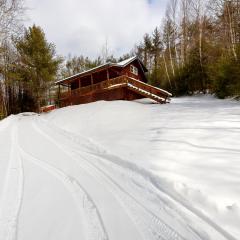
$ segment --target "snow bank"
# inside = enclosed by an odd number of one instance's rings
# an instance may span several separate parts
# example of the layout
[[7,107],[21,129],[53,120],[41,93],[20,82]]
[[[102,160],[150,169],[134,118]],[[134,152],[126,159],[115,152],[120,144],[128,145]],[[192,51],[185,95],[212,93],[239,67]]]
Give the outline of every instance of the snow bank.
[[103,148],[107,151],[113,152],[117,155],[123,156],[128,159],[131,155],[133,159],[143,158],[148,155],[149,147],[148,140],[148,132],[144,131],[148,128],[149,123],[151,120],[151,109],[149,109],[149,105],[144,104],[140,104],[136,102],[118,101],[106,102],[106,100],[78,106],[73,106],[60,109],[44,116],[44,119],[58,127],[72,133],[87,137]]

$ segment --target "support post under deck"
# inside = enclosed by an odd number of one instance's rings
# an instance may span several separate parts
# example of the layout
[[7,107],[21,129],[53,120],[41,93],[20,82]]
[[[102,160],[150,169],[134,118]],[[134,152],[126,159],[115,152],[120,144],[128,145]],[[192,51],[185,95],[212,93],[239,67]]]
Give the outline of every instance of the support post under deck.
[[110,82],[109,81],[110,77],[109,76],[109,69],[107,69],[107,75],[108,87],[110,86]]

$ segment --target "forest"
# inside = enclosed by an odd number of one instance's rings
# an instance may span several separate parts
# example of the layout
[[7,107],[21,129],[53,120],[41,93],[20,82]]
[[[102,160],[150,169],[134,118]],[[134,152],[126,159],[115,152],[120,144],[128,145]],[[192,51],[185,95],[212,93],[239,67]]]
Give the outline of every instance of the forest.
[[107,45],[103,47],[102,55],[94,59],[81,55],[64,57],[57,54],[55,45],[47,40],[43,29],[39,26],[34,25],[27,28],[24,25],[25,8],[23,0],[0,0],[0,119],[9,115],[27,111],[39,111],[41,105],[46,104],[54,91],[54,81],[72,75],[107,62],[114,62],[126,59],[131,56],[136,55],[140,58],[149,70],[148,75],[149,83],[155,86],[160,87],[172,92],[174,96],[189,95],[197,93],[207,93],[214,94],[219,98],[232,97],[239,100],[240,94],[240,0],[169,0],[164,18],[161,23],[156,23],[156,28],[146,34],[133,46],[131,51],[120,57],[116,57],[110,53]]

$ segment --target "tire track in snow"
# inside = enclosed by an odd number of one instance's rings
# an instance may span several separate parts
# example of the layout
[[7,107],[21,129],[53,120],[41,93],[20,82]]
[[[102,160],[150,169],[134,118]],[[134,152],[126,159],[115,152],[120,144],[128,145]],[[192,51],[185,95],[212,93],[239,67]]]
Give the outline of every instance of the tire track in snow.
[[73,197],[75,201],[80,212],[85,216],[87,220],[85,223],[85,228],[87,232],[87,239],[91,239],[93,240],[97,239],[102,240],[108,240],[109,238],[98,210],[94,202],[88,194],[87,192],[76,179],[68,175],[61,170],[36,158],[29,153],[26,152],[23,148],[19,146],[20,152],[23,157],[34,164],[43,169],[60,181],[64,184]]
[[[103,182],[103,177],[107,183],[111,186],[113,194],[118,196],[122,201],[124,206],[130,208],[136,214],[132,214],[135,222],[138,222],[139,225],[141,225],[141,228],[145,228],[148,232],[147,236],[149,237],[149,234],[158,239],[163,239],[167,240],[171,239],[180,240],[187,240],[182,236],[170,226],[161,219],[154,213],[146,207],[138,200],[134,197],[128,192],[110,176],[107,172],[100,168],[92,162],[82,156],[81,155],[81,159],[84,159],[85,164],[89,166],[87,171],[93,171],[95,176],[99,176],[99,180]],[[141,219],[142,223],[138,217],[140,211],[142,216],[143,214],[145,217]],[[94,170],[93,169],[94,167],[95,171]]]
[[236,238],[226,231],[197,209],[196,209],[183,199],[182,198],[175,195],[163,187],[162,187],[160,181],[159,183],[158,177],[144,169],[134,164],[121,159],[117,156],[113,155],[99,154],[101,160],[108,161],[118,165],[123,168],[127,169],[131,171],[136,172],[146,179],[146,180],[151,182],[152,184],[160,193],[165,195],[174,201],[176,204],[190,212],[196,216],[221,235],[226,239],[231,240],[237,240]]
[[1,217],[0,236],[0,240],[16,240],[18,231],[18,221],[23,199],[24,175],[23,162],[19,153],[17,145],[17,127],[18,123],[17,120],[12,123],[16,125],[14,125],[11,132],[11,148],[9,164],[8,169],[8,173],[6,179],[3,195],[3,200],[1,213]]
[[240,153],[240,149],[236,149],[221,147],[222,148],[218,147],[212,147],[206,146],[195,144],[185,140],[177,141],[179,140],[162,139],[158,138],[151,141],[155,142],[172,143],[185,145],[195,148],[203,150],[211,150],[215,151],[215,150],[223,152],[222,151],[226,152],[224,151],[226,151],[238,154]]
[[[79,167],[81,169],[89,175],[92,177],[90,178],[95,178],[95,182],[97,180],[101,180],[97,182],[105,186],[105,184],[102,184],[102,179],[97,178],[95,173],[92,173],[92,171],[88,169],[87,169],[81,165],[79,165],[78,161],[74,158],[73,157],[69,152],[65,150],[65,147],[59,144],[53,138],[48,135],[43,131],[34,123],[32,125],[33,127],[36,131],[38,133],[55,145],[56,147],[60,149],[76,163]],[[125,210],[125,206],[122,206],[121,202],[117,199],[115,194],[112,194],[112,191],[109,191],[114,198],[114,199],[118,204],[118,206],[121,205],[122,212],[126,212],[126,216],[132,221],[131,217],[128,214]],[[115,209],[119,211],[117,208],[113,208]],[[138,230],[139,233],[142,231]],[[143,238],[138,238],[139,240]],[[107,192],[106,190],[105,194]],[[113,215],[115,215],[114,212]],[[135,224],[136,223],[132,224],[135,225]],[[99,238],[94,238],[97,239]],[[94,181],[93,179],[92,181]],[[139,235],[138,233],[137,235]]]
[[[131,214],[131,218],[141,226],[140,230],[145,228],[148,233],[146,236],[149,239],[162,239],[167,240],[171,239],[182,240],[187,240],[178,233],[171,227],[162,221],[158,216],[148,209],[140,202],[134,197],[130,194],[120,185],[105,171],[101,169],[92,163],[90,163],[89,159],[85,159],[82,155],[80,160],[84,160],[85,164],[84,168],[89,172],[92,172],[92,175],[100,181],[108,184],[108,188],[115,196],[117,195],[119,200],[120,198],[124,209],[126,206],[136,214]],[[141,219],[142,221],[138,218],[140,211],[142,216],[143,214],[145,217]],[[81,167],[83,167],[83,162],[81,162]],[[154,236],[154,238],[150,238],[150,235]],[[74,156],[71,157],[74,158],[77,160]]]
[[[112,192],[116,195],[121,199],[124,205],[130,209],[133,217],[135,221],[139,225],[141,229],[145,229],[147,239],[162,239],[167,240],[171,239],[182,240],[187,240],[182,235],[171,227],[168,223],[163,221],[160,217],[151,210],[146,207],[141,201],[141,199],[138,199],[128,192],[109,175],[108,172],[101,169],[96,165],[91,162],[90,165],[98,170],[102,174],[102,178],[105,178],[106,180],[110,184],[112,189],[116,189]],[[202,239],[194,235],[196,234],[191,234],[193,238],[190,239]],[[87,161],[85,158],[85,164]],[[140,214],[141,218],[138,218]],[[152,238],[149,238],[151,234]],[[99,158],[95,160],[100,160]]]
[[[172,239],[177,240],[187,240],[182,236],[170,226],[161,219],[154,213],[148,209],[140,202],[130,194],[121,186],[105,171],[101,169],[93,163],[89,159],[85,159],[85,157],[81,155],[81,160],[84,160],[85,164],[85,168],[82,163],[79,164],[79,159],[69,153],[74,152],[79,155],[79,153],[72,149],[73,148],[69,149],[65,146],[54,139],[45,132],[38,126],[34,123],[33,125],[36,130],[45,137],[47,138],[68,155],[80,166],[78,167],[84,167],[87,172],[93,172],[93,176],[98,178],[102,182],[104,177],[106,182],[108,182],[108,186],[110,185],[111,190],[114,196],[117,194],[122,201],[125,207],[127,206],[132,209],[132,212],[139,213],[139,210],[146,217],[142,219],[143,223],[139,223],[139,219],[137,219],[138,214],[133,214],[135,217],[134,221],[141,225],[141,228],[148,228],[148,233],[147,237],[149,238],[150,233],[154,239],[161,239],[168,240]],[[201,239],[194,233],[195,237],[194,239]],[[119,195],[119,192],[124,193]],[[96,157],[95,155],[92,156]]]
[[[197,209],[190,205],[190,204],[180,197],[175,195],[163,187],[162,187],[160,181],[159,183],[158,177],[144,169],[133,163],[125,161],[117,156],[109,154],[106,153],[106,151],[102,151],[102,153],[93,153],[89,151],[84,151],[87,153],[91,155],[96,157],[96,155],[98,155],[102,161],[109,161],[116,165],[139,174],[147,181],[150,181],[151,183],[160,193],[165,195],[171,199],[180,206],[188,211],[200,219],[217,232],[226,239],[231,240],[238,240],[228,232],[214,222],[212,220]],[[51,125],[51,127],[49,126],[49,130],[52,130],[53,128],[57,129],[60,134],[64,133],[65,136],[69,136],[68,137],[71,142],[71,134],[65,130],[62,129],[53,124],[50,124],[46,121],[44,121],[46,125]],[[85,138],[92,144],[94,144],[94,142],[84,136],[83,138]],[[99,146],[97,144],[96,149],[99,149]],[[40,129],[40,131],[44,131],[42,130]],[[45,133],[47,136],[49,135]],[[75,138],[77,137],[75,134]]]
[[[155,240],[156,236],[158,240],[159,239],[189,239],[207,240],[198,234],[195,229],[188,225],[188,223],[184,222],[185,226],[184,227],[188,232],[188,237],[186,238],[184,237],[170,225],[161,218],[157,216],[160,215],[163,208],[157,211],[159,213],[154,213],[154,210],[151,210],[146,207],[148,205],[147,203],[145,207],[145,204],[141,202],[142,198],[146,193],[141,193],[139,200],[137,198],[130,194],[120,185],[108,174],[111,171],[105,171],[97,166],[95,167],[97,168],[106,175],[108,175],[108,178],[124,193],[128,196],[127,200],[131,199],[133,201],[131,201],[126,205],[129,207],[131,206],[131,202],[135,201],[139,207],[137,213],[142,210],[145,210],[145,216],[147,212],[148,216],[149,214],[147,221],[144,217],[144,224],[141,224],[143,228],[147,226],[151,231],[151,235],[153,235]],[[165,206],[166,202],[165,202],[161,199],[157,199]],[[95,161],[96,162],[99,160],[103,163],[102,159],[96,158]],[[135,182],[132,178],[131,180],[128,184],[132,183],[131,182],[131,181],[135,184]],[[135,209],[131,209],[134,211],[132,212],[136,211],[136,206]],[[137,186],[137,185],[134,186],[135,191]],[[191,239],[189,235],[189,234],[191,234]],[[130,191],[128,192],[131,192],[131,188]],[[171,207],[170,210],[172,211]],[[122,172],[121,175],[122,177]]]

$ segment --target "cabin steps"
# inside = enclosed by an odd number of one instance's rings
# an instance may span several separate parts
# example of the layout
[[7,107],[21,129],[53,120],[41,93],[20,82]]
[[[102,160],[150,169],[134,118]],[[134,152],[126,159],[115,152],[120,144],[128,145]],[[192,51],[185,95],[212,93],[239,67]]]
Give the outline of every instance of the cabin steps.
[[150,92],[152,87],[151,85],[146,84],[144,85],[148,85],[149,91],[146,90],[141,88],[142,87],[138,87],[131,85],[133,84],[128,84],[127,87],[131,90],[143,96],[151,99],[157,102],[162,104],[163,103],[169,102],[167,100],[169,96],[170,95],[166,95],[163,97],[159,96]]

